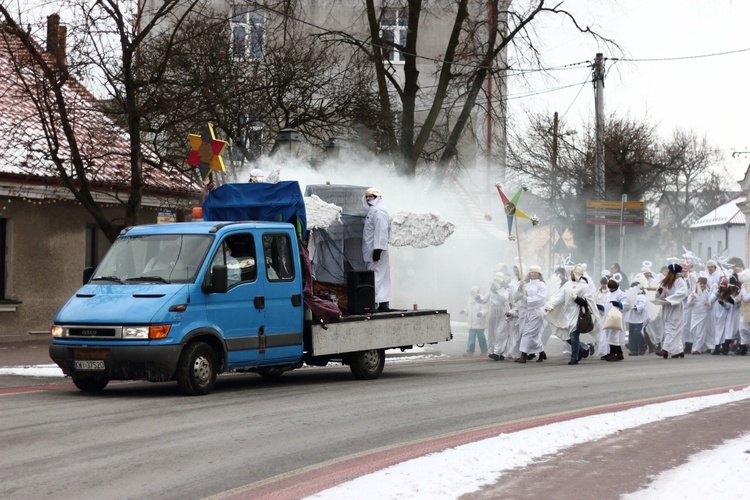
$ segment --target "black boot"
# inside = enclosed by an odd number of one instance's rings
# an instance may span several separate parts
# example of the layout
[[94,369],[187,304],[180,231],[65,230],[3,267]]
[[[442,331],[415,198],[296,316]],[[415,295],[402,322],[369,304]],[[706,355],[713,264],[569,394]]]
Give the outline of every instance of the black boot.
[[731,341],[730,340],[726,340],[722,346],[722,351],[721,351],[723,355],[728,355],[730,348]]
[[716,345],[714,349],[711,353],[711,355],[717,355],[721,354],[721,345]]
[[526,363],[527,361],[527,354],[523,352],[521,352],[521,356],[515,360],[515,362],[522,363]]
[[610,345],[610,357],[605,360],[608,361],[620,361],[624,359],[624,358],[621,346]]
[[545,352],[543,351],[539,353],[539,357],[537,360],[537,362],[542,362],[547,359],[547,356]]
[[684,353],[686,354],[690,354],[692,351],[692,347],[693,343],[691,342],[685,342]]

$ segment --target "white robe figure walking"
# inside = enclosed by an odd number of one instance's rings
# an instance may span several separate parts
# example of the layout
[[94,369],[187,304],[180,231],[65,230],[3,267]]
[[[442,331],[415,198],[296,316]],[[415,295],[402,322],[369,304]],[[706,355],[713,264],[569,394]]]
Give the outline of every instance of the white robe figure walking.
[[722,277],[719,282],[718,289],[714,291],[711,300],[713,313],[714,331],[714,349],[712,354],[717,355],[722,353],[724,346],[728,339],[731,339],[731,331],[734,321],[733,315],[734,303],[730,293],[728,280]]
[[391,308],[389,303],[392,298],[392,290],[388,246],[390,227],[390,216],[387,208],[382,201],[382,197],[376,188],[369,188],[363,197],[363,203],[368,209],[363,229],[362,244],[362,251],[367,270],[374,271],[375,300],[379,310],[387,310]]
[[671,264],[667,275],[662,282],[656,298],[664,301],[661,307],[660,315],[655,319],[660,322],[660,328],[664,333],[661,350],[657,353],[666,359],[670,355],[674,357],[684,357],[684,346],[682,340],[682,334],[684,326],[684,302],[688,295],[688,290],[685,280],[678,275],[682,272],[682,267],[678,264]]
[[517,264],[513,268],[514,277],[511,281],[509,287],[509,297],[510,309],[506,314],[506,320],[509,326],[509,357],[516,359],[520,358],[520,342],[521,338],[519,330],[518,317],[518,308],[516,298],[515,300],[516,293],[521,285],[521,280],[522,274]]
[[543,309],[547,296],[547,285],[541,279],[541,268],[537,266],[530,266],[529,271],[529,280],[517,289],[514,296],[518,307],[518,324],[521,337],[520,346],[521,356],[518,361],[526,362],[527,355],[539,353],[537,362],[544,361],[546,357],[542,340],[543,316]]
[[569,365],[577,365],[580,358],[588,357],[589,353],[589,344],[581,341],[581,335],[589,335],[591,332],[582,333],[578,331],[578,317],[584,302],[591,314],[594,325],[592,332],[598,329],[599,325],[599,317],[594,296],[587,283],[582,277],[583,269],[581,265],[576,265],[571,272],[570,279],[549,298],[545,306],[545,319],[555,329],[554,334],[564,342],[571,344]]
[[741,300],[740,311],[740,325],[739,329],[740,341],[740,345],[737,354],[742,355],[747,355],[750,344],[750,270],[746,270],[739,274],[740,281],[742,284],[740,291]]
[[713,312],[711,308],[711,297],[712,293],[705,277],[699,277],[698,282],[693,293],[688,298],[687,306],[690,310],[690,333],[693,344],[691,349],[693,355],[700,355],[705,351],[714,349],[713,330]]
[[490,292],[481,298],[488,303],[488,323],[487,328],[489,357],[494,360],[498,361],[510,356],[513,348],[510,335],[511,325],[506,319],[506,315],[511,309],[509,292],[507,282],[507,276],[501,272],[496,272],[491,283]]
[[[621,319],[619,323],[619,329],[611,328],[602,328],[602,341],[607,343],[608,351],[604,358],[607,361],[620,361],[624,359],[624,355],[622,349],[622,344],[624,344],[624,321]],[[608,291],[605,296],[604,301],[603,324],[605,324],[608,315],[614,306],[621,311],[628,309],[629,305],[627,294],[619,288],[619,284],[614,280],[609,280],[607,284]]]

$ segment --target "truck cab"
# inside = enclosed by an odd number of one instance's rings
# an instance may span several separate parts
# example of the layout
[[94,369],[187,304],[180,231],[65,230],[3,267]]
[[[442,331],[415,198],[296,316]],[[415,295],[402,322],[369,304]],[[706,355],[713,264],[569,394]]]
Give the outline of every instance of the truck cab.
[[80,389],[95,389],[114,379],[177,380],[184,393],[203,393],[211,390],[218,372],[239,368],[251,368],[299,362],[303,349],[303,318],[302,281],[295,228],[292,224],[269,222],[192,222],[141,226],[124,230],[89,280],[60,310],[55,317],[50,355]]

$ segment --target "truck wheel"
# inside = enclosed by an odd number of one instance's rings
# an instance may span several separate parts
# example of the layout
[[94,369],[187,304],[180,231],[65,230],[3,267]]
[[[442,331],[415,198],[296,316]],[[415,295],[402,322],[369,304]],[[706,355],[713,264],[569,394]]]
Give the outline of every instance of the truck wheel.
[[280,378],[284,371],[281,367],[263,367],[258,369],[257,373],[262,376],[266,378],[272,379],[276,379]]
[[204,395],[209,393],[215,386],[217,375],[217,365],[215,353],[209,345],[203,342],[195,342],[186,346],[178,365],[177,381],[179,389],[184,395]]
[[72,377],[73,382],[78,389],[84,392],[100,392],[108,385],[109,379],[108,377],[75,375],[75,373]]
[[350,367],[351,371],[355,378],[362,380],[370,380],[377,379],[383,370],[385,362],[385,353],[383,349],[376,349],[372,350],[364,351],[355,354],[351,362]]

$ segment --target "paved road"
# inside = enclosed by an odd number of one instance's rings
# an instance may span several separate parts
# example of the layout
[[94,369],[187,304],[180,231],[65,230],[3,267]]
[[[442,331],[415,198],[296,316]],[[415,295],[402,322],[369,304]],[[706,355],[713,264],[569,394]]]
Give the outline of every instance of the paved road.
[[222,376],[211,396],[191,398],[180,396],[175,384],[119,383],[94,396],[78,392],[71,384],[57,384],[38,391],[9,394],[8,386],[0,392],[0,440],[3,444],[0,498],[36,498],[49,495],[58,498],[202,498],[305,468],[386,447],[394,450],[440,436],[518,420],[589,407],[735,385],[750,385],[750,358],[703,356],[677,360],[638,356],[617,364],[593,360],[571,368],[560,356],[543,363],[493,362],[484,358],[454,358],[447,360],[388,363],[380,380],[354,382],[347,367],[297,370],[286,374],[276,383],[251,374]]

